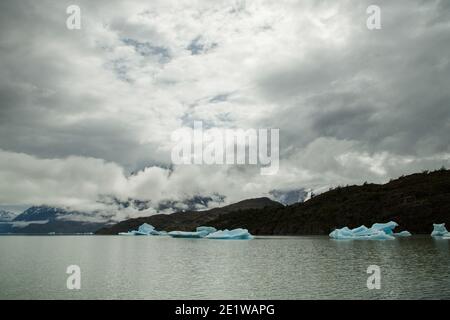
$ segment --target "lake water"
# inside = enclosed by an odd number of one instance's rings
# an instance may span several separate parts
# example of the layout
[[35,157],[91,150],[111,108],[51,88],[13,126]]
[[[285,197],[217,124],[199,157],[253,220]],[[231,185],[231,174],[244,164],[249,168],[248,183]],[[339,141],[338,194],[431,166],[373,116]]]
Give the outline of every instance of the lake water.
[[[323,237],[260,237],[250,241],[226,241],[175,239],[164,237],[75,236],[0,236],[0,299],[7,299],[249,299],[450,299],[450,240],[434,240],[428,236],[420,236],[392,241],[336,241]],[[81,269],[81,290],[68,290],[66,286],[66,268],[70,265],[78,265]],[[381,269],[381,290],[368,290],[367,285],[367,269],[369,265],[378,265]]]

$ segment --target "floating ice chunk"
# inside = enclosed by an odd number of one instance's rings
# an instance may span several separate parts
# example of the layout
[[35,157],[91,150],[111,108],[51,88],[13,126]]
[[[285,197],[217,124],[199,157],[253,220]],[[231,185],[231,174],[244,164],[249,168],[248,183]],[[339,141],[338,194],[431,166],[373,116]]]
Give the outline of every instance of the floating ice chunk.
[[208,234],[211,233],[218,231],[217,230],[216,228],[207,226],[199,226],[201,227],[197,227],[196,230],[197,232],[204,231],[208,232]]
[[[387,234],[381,230],[374,230],[366,228],[360,228],[362,229],[356,228],[351,230],[346,227],[335,230],[328,235],[332,238],[339,240],[389,240],[396,239],[391,235]],[[356,229],[356,233],[352,231]]]
[[207,231],[185,232],[187,231],[172,231],[167,234],[170,236],[176,238],[203,238],[209,234]]
[[340,239],[344,240],[349,239],[354,239],[355,236],[353,232],[348,227],[344,227],[344,228],[335,230],[329,234],[330,237],[336,239]]
[[401,231],[403,232],[395,233],[394,232],[394,236],[397,237],[408,237],[413,235],[408,231]]
[[129,236],[133,236],[135,235],[135,231],[131,231],[127,232],[122,232],[118,233],[118,235]]
[[365,233],[370,229],[363,225],[362,226],[355,228],[351,230],[353,234],[356,234]]
[[156,229],[153,226],[146,223],[145,223],[140,226],[139,225],[138,231],[144,233],[150,233],[154,230]]
[[377,231],[372,234],[368,235],[368,236],[357,237],[358,240],[364,240],[365,237],[366,237],[370,240],[391,240],[395,239],[393,235],[387,234],[383,231]]
[[363,225],[359,227],[352,229],[345,227],[340,229],[336,229],[329,234],[330,238],[341,240],[390,240],[395,239],[393,235],[402,236],[407,236],[412,234],[406,231],[398,234],[394,234],[393,229],[399,225],[395,222],[392,221],[387,223],[377,223],[373,224],[371,228],[367,228],[367,227]]
[[203,238],[207,236],[209,234],[217,231],[214,227],[204,226],[199,226],[201,227],[197,227],[195,232],[177,231],[172,231],[167,234],[175,238]]
[[329,235],[330,238],[337,239],[339,238],[339,234],[337,233],[339,233],[339,229],[336,229],[332,231]]
[[398,225],[396,222],[392,221],[391,221],[387,223],[376,223],[372,225],[371,229],[374,230],[378,230],[383,231],[387,234],[394,234],[393,229],[395,229]]
[[431,236],[436,237],[449,237],[450,235],[450,234],[447,230],[445,226],[445,223],[441,223],[443,224],[433,224],[434,230],[432,231]]
[[159,233],[153,226],[146,223],[144,223],[139,227],[137,231],[135,231],[135,235],[160,235],[160,231]]
[[135,235],[159,235],[159,232],[155,230],[155,229],[153,226],[146,223],[144,223],[139,227],[137,231],[135,231]]
[[247,229],[243,229],[239,228],[238,229],[228,230],[227,229],[214,232],[206,236],[207,239],[211,239],[232,240],[249,240],[253,239],[253,236],[249,233]]
[[353,236],[368,236],[373,234],[374,232],[374,230],[370,229],[363,225],[363,226],[358,227],[351,230],[351,231],[353,234]]
[[133,236],[140,235],[158,235],[162,234],[153,227],[153,226],[146,223],[145,223],[140,226],[139,226],[138,230],[134,230],[127,232],[120,232],[119,235]]

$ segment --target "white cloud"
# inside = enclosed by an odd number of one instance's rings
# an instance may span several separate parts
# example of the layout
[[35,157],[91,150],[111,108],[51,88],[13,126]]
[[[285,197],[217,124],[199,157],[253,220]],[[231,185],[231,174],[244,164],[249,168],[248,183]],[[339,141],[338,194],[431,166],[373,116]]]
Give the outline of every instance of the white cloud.
[[[81,1],[82,30],[69,32],[65,27],[67,1],[3,1],[0,8],[0,150],[0,204],[44,204],[91,209],[111,208],[96,201],[105,196],[151,200],[156,206],[143,213],[155,213],[158,201],[181,200],[197,195],[222,194],[229,203],[248,197],[266,195],[271,189],[303,187],[317,189],[339,184],[384,181],[401,174],[448,165],[450,118],[448,89],[449,59],[441,53],[450,51],[450,35],[445,2],[381,1],[383,30],[372,32],[366,29],[366,9],[371,1],[284,1],[275,3],[270,1],[132,1]],[[280,128],[280,172],[274,177],[260,177],[258,168],[225,166],[192,166],[170,167],[171,133],[180,127],[192,125],[194,120],[203,120],[209,127],[252,128]],[[116,217],[137,213],[124,208]],[[129,172],[149,167],[130,177]]]

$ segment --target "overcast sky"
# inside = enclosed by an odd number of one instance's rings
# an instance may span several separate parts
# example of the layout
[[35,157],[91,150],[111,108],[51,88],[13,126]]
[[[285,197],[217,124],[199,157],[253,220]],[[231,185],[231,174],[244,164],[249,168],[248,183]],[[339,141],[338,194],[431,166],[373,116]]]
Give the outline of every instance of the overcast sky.
[[[97,200],[110,196],[152,201],[155,206],[162,200],[182,201],[197,195],[223,194],[227,203],[258,196],[266,196],[271,189],[311,188],[320,191],[331,186],[369,182],[385,182],[400,175],[450,165],[450,1],[415,0],[393,1],[55,1],[2,0],[0,6],[0,205],[39,205],[66,206],[82,210],[111,209]],[[237,166],[172,166],[170,133],[179,128],[192,126],[194,120],[200,120],[213,128],[280,128],[280,171],[274,176],[261,176],[258,168]],[[67,30],[66,7],[75,3],[81,7],[81,30]],[[366,8],[372,4],[380,5],[382,30],[368,30]],[[136,213],[113,213],[117,219]],[[156,212],[150,208],[145,214]]]

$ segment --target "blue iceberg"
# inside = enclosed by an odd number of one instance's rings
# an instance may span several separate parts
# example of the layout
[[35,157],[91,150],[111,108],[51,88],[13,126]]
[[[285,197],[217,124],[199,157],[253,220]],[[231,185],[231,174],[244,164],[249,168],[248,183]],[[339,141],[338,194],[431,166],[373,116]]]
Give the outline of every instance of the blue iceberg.
[[249,233],[247,229],[242,229],[240,228],[232,230],[218,230],[213,227],[201,226],[197,227],[195,232],[178,231],[174,231],[167,233],[171,236],[175,238],[201,238],[219,240],[248,240],[253,239],[253,236]]
[[145,223],[140,226],[139,226],[138,230],[134,230],[127,232],[122,232],[118,234],[121,235],[132,236],[141,235],[147,235],[145,236],[154,235],[164,235],[165,232],[163,231],[157,231],[153,226],[146,223]]
[[392,240],[396,237],[406,237],[412,235],[407,231],[403,231],[399,233],[394,233],[394,229],[399,225],[395,222],[391,221],[387,223],[377,223],[373,224],[371,228],[369,228],[363,225],[359,227],[352,229],[345,227],[340,229],[336,229],[329,234],[329,237],[334,239],[341,240]]
[[355,234],[349,228],[345,227],[344,228],[335,230],[328,235],[332,238],[339,240],[389,240],[396,239],[391,235],[387,235],[384,231],[372,230],[368,229],[365,233]]
[[167,234],[170,236],[176,238],[203,238],[212,233],[217,231],[214,227],[200,226],[201,227],[197,227],[195,232],[179,231],[172,231]]
[[431,236],[436,237],[443,237],[448,238],[450,237],[450,233],[448,231],[445,226],[445,223],[441,223],[443,224],[433,224],[433,226],[434,230],[432,231]]
[[376,223],[372,225],[371,229],[374,230],[384,231],[387,234],[391,235],[395,232],[392,231],[399,225],[396,222],[392,221],[391,221],[387,223]]
[[238,229],[228,230],[227,229],[214,232],[206,236],[207,239],[224,240],[249,240],[253,239],[253,236],[249,233],[247,229],[243,229],[239,228]]
[[208,234],[211,233],[218,231],[217,230],[216,228],[207,226],[199,226],[201,227],[197,227],[196,230],[197,232],[204,231],[208,232]]
[[351,230],[348,230],[348,227],[347,230],[349,231],[354,235],[362,236],[371,234],[371,230],[365,226],[363,224],[362,226],[355,228]]
[[155,230],[155,229],[153,226],[146,223],[145,223],[141,225],[135,233],[137,235],[159,235],[159,232]]
[[352,231],[352,230],[347,227],[345,227],[341,229],[336,229],[329,234],[330,237],[334,239],[353,239],[355,236]]

